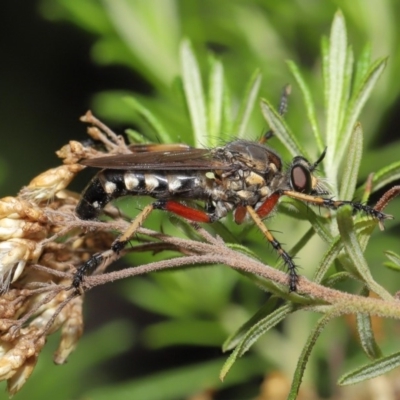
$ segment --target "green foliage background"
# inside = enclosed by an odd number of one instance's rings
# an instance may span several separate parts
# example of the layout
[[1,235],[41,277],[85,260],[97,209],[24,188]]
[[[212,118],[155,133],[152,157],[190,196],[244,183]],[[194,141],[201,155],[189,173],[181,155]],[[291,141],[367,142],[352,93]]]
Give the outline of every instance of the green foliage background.
[[[149,1],[119,0],[43,0],[36,5],[42,18],[50,22],[47,27],[49,33],[58,26],[67,24],[92,42],[86,49],[93,63],[105,68],[122,65],[130,89],[111,86],[106,91],[100,81],[87,92],[89,107],[112,127],[130,127],[150,141],[180,142],[199,145],[193,133],[178,77],[181,73],[179,50],[183,38],[189,39],[199,64],[205,87],[217,58],[222,63],[226,87],[232,100],[232,110],[238,110],[251,77],[258,69],[262,77],[259,96],[277,104],[284,83],[294,84],[288,113],[285,119],[304,149],[312,149],[311,156],[317,158],[318,153],[301,94],[285,61],[295,60],[309,85],[316,104],[318,120],[324,125],[320,46],[322,35],[328,35],[334,14],[340,7],[346,20],[349,40],[358,56],[370,41],[372,59],[389,55],[389,61],[361,116],[364,135],[364,149],[359,178],[363,183],[369,173],[399,160],[400,144],[395,123],[400,84],[397,76],[400,65],[399,29],[396,18],[400,11],[400,5],[396,0],[366,1],[271,1],[267,0],[237,1],[153,0]],[[279,370],[291,379],[300,352],[316,320],[315,315],[295,313],[277,330],[270,331],[253,346],[252,351],[236,363],[222,384],[218,379],[219,371],[226,357],[219,350],[223,341],[265,303],[268,296],[247,280],[224,266],[160,274],[112,285],[111,290],[87,294],[88,326],[100,318],[98,314],[105,313],[108,321],[87,332],[66,366],[54,367],[50,361],[54,343],[49,343],[32,378],[16,398],[47,398],[55,395],[59,398],[169,399],[182,398],[209,388],[221,390],[218,398],[240,399],[256,397],[263,374]],[[321,395],[330,396],[335,390],[334,382],[339,373],[366,361],[349,326],[343,321],[336,321],[322,336],[311,356],[303,382]],[[398,224],[394,221],[385,232],[374,234],[365,255],[377,280],[392,293],[398,290],[395,273],[382,267],[385,249],[395,249],[398,242]],[[280,214],[269,225],[289,250],[310,226],[305,223]],[[234,235],[244,237],[243,245],[249,245],[264,262],[275,265],[276,257],[255,230],[236,226],[228,221],[225,225]],[[55,139],[58,126],[41,134],[45,141],[39,157],[45,159],[67,140],[83,138],[84,127],[78,125],[62,139]],[[313,241],[298,255],[302,274],[311,277],[325,249],[319,241]],[[257,139],[267,126],[257,104],[246,129],[246,138]],[[157,214],[146,226],[176,234],[183,234],[173,220]],[[382,326],[382,346],[388,353],[399,349],[395,338],[398,327],[392,325],[388,329]],[[160,138],[151,122],[139,112],[141,106],[152,111],[168,134]],[[226,139],[237,134],[228,115],[222,123],[222,136]],[[144,254],[126,262],[138,265],[165,256]],[[276,138],[269,143],[289,162],[291,156]],[[399,202],[394,201],[386,211],[397,218]],[[133,213],[139,205],[136,201],[119,203]],[[33,176],[22,167],[18,178],[26,182]],[[38,107],[45,115],[46,105],[31,103],[32,115]],[[35,137],[40,124],[34,124],[34,129],[27,130],[27,136]],[[343,365],[334,360],[332,353],[344,355]],[[72,114],[66,102],[57,112]],[[30,160],[30,146],[25,146],[23,153]],[[144,318],[141,309],[153,314]],[[63,79],[62,71],[59,75],[52,79]],[[11,130],[15,119],[8,121]],[[79,82],[79,65],[75,71]],[[112,307],[123,307],[125,313]]]

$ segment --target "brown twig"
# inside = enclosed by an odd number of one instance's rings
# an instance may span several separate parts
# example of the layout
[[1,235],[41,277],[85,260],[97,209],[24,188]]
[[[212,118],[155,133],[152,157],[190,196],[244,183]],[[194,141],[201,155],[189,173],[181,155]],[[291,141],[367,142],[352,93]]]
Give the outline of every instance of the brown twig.
[[230,249],[217,239],[213,244],[205,243],[163,235],[162,242],[173,244],[178,248],[182,247],[198,254],[159,261],[136,267],[94,276],[86,277],[83,286],[85,290],[113,281],[157,271],[199,265],[224,264],[237,270],[261,277],[284,287],[280,294],[296,302],[298,300],[304,304],[308,303],[310,307],[320,304],[335,305],[343,305],[341,314],[364,313],[377,316],[395,318],[400,318],[400,300],[387,301],[350,294],[326,287],[312,282],[300,276],[297,293],[287,293],[287,274],[275,269],[236,251]]

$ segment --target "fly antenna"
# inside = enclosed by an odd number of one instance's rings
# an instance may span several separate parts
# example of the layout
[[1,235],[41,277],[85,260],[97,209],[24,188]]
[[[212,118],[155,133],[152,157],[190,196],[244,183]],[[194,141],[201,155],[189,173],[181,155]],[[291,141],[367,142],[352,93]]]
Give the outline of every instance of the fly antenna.
[[315,170],[320,163],[321,163],[325,156],[326,154],[327,148],[326,146],[324,150],[320,156],[312,165],[310,169],[311,172]]
[[[279,115],[283,117],[286,114],[288,106],[288,100],[289,96],[291,93],[291,86],[292,85],[288,84],[283,87],[279,105],[278,110]],[[273,130],[269,129],[261,138],[259,142],[263,144],[264,143],[272,137],[274,136]]]

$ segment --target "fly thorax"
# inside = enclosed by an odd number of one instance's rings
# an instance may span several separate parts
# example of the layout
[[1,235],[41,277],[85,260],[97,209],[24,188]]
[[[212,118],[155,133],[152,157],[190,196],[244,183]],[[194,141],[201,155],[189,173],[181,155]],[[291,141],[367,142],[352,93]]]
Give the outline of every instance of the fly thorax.
[[248,188],[257,188],[265,185],[265,179],[260,175],[252,171],[248,171],[248,175],[246,176],[244,180],[245,182],[245,186]]

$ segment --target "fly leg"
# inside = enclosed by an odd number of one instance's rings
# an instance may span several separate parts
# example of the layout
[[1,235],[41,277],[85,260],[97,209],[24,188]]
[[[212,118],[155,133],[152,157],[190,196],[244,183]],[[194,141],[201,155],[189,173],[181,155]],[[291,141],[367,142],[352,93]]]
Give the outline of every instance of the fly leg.
[[151,204],[143,209],[132,222],[128,228],[121,236],[121,237],[115,240],[110,249],[100,253],[97,253],[92,256],[83,264],[79,267],[74,275],[72,282],[73,287],[77,289],[79,288],[83,280],[83,277],[89,273],[93,272],[98,267],[106,260],[114,256],[118,255],[120,251],[124,248],[127,243],[129,239],[135,232],[143,223],[153,209],[153,205]]
[[[264,203],[255,210],[250,205],[246,206],[246,210],[257,226],[275,250],[283,260],[288,269],[289,275],[289,290],[292,292],[296,291],[299,276],[298,275],[296,270],[296,266],[293,261],[292,257],[283,249],[280,243],[276,240],[272,234],[261,220],[270,214],[275,207],[281,195],[279,192],[275,192],[269,197],[264,201]],[[242,211],[239,215],[243,215],[243,220],[245,215],[244,216]],[[236,222],[238,222],[236,219],[236,213],[235,218]]]
[[[251,206],[246,206],[247,211],[257,226],[275,250],[283,260],[288,269],[289,277],[289,288],[290,292],[295,292],[297,288],[297,285],[299,277],[296,270],[296,266],[292,258],[282,247],[280,243],[276,240],[272,234],[265,225],[262,220],[258,212],[254,210]],[[275,205],[279,196],[277,194],[275,203]],[[265,200],[268,201],[269,199]]]
[[372,207],[362,203],[345,200],[334,200],[330,198],[326,198],[318,196],[309,195],[293,191],[282,191],[282,195],[286,195],[290,197],[315,205],[335,210],[345,205],[350,205],[354,212],[363,212],[374,219],[378,220],[380,228],[383,229],[383,221],[386,219],[392,219],[393,217],[378,210]]
[[156,209],[168,211],[192,221],[210,223],[215,221],[221,218],[214,212],[207,212],[202,210],[198,210],[184,205],[178,202],[169,200],[159,200],[145,207],[132,222],[125,232],[124,232],[115,240],[110,249],[100,253],[97,253],[92,256],[83,264],[79,267],[73,277],[72,284],[74,288],[79,289],[85,275],[93,271],[108,259],[119,256],[119,254],[126,246],[131,238],[142,225],[152,211]]

